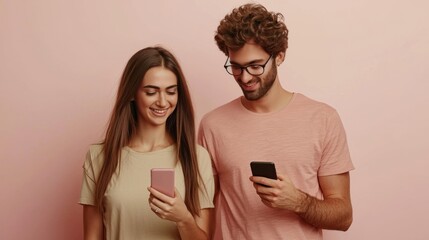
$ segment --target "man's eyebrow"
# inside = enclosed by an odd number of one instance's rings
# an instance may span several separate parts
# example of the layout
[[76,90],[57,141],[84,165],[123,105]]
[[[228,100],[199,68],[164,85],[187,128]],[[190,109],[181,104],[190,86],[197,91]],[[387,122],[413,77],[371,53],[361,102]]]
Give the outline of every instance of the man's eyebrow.
[[[159,91],[160,87],[158,86],[151,85],[147,85],[142,88],[151,88],[158,89]],[[173,85],[166,87],[166,89],[171,89],[177,87],[177,85]]]
[[258,59],[250,61],[246,63],[245,63],[242,65],[234,61],[229,60],[230,64],[242,66],[245,66],[255,64],[259,64],[265,60],[263,59]]

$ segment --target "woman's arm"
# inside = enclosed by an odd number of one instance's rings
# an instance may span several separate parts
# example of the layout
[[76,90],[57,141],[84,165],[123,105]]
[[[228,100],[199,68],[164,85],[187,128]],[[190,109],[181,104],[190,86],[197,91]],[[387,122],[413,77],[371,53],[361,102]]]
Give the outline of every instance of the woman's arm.
[[212,209],[202,209],[199,217],[197,216],[185,222],[177,222],[178,229],[182,240],[191,239],[209,239],[210,233],[210,229],[211,223],[210,225],[211,215]]
[[98,209],[97,207],[89,205],[83,205],[84,231],[84,240],[102,240],[103,238],[103,223],[101,214]]

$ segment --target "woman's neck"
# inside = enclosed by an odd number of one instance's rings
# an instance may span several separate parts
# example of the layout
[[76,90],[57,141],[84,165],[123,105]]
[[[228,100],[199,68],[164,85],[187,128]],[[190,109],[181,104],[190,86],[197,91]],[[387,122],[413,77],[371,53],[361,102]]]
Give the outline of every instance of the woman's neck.
[[159,150],[167,147],[173,144],[174,142],[173,140],[166,130],[164,125],[164,127],[150,128],[141,128],[137,129],[137,133],[130,139],[129,147],[134,150],[140,152],[149,152]]

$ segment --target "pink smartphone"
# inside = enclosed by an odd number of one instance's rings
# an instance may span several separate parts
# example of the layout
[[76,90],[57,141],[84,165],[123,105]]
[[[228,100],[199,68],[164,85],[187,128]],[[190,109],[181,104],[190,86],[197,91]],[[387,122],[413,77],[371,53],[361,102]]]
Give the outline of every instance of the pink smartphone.
[[151,187],[157,190],[162,193],[174,198],[175,186],[174,169],[172,168],[154,168],[152,169],[151,170]]

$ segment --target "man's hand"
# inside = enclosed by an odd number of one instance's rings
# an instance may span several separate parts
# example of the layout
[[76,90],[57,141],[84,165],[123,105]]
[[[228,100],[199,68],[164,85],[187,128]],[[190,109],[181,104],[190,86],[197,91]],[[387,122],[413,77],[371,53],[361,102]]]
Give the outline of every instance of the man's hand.
[[251,176],[250,179],[252,182],[257,194],[260,196],[262,202],[267,206],[272,208],[276,208],[285,209],[295,212],[300,212],[304,211],[305,205],[305,200],[307,197],[307,195],[296,188],[287,176],[279,174],[277,180],[261,177]]

